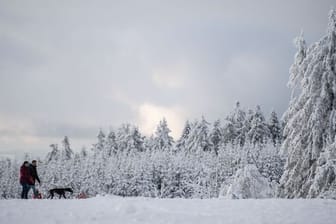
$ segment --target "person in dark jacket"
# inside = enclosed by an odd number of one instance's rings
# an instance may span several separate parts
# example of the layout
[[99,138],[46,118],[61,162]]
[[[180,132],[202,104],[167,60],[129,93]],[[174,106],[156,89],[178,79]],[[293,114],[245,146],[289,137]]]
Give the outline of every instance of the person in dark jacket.
[[28,161],[24,161],[24,162],[20,169],[20,184],[22,185],[22,189],[21,198],[24,199],[28,199],[28,193],[30,189],[32,184],[33,184],[33,178],[31,174],[31,172],[30,165]]
[[32,178],[32,185],[30,186],[33,190],[33,191],[35,198],[38,194],[38,192],[35,187],[35,182],[37,181],[41,186],[41,182],[38,176],[37,169],[37,161],[35,160],[34,159],[30,165],[30,171]]

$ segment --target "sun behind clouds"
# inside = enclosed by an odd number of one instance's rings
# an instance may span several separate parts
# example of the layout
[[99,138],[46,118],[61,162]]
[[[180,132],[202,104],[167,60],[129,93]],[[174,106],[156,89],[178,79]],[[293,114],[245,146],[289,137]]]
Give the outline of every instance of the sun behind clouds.
[[160,120],[166,118],[169,127],[171,131],[171,135],[176,139],[180,136],[181,130],[182,130],[185,118],[185,113],[181,108],[177,107],[165,107],[152,104],[148,103],[144,103],[139,106],[138,111],[138,124],[141,130],[145,135],[149,135],[153,134]]

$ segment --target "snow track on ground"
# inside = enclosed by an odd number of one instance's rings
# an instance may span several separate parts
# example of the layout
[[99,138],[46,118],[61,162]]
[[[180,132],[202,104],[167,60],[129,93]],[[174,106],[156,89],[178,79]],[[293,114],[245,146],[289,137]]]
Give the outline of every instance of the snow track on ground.
[[20,224],[28,222],[46,224],[77,224],[94,223],[105,224],[118,223],[122,224],[131,223],[145,223],[149,224],[168,223],[188,223],[193,224],[202,223],[249,224],[284,224],[288,223],[303,224],[330,224],[336,223],[336,201],[330,200],[287,200],[275,199],[255,200],[257,199],[239,200],[209,199],[161,199],[139,198],[123,198],[110,196],[79,200],[0,200],[0,224]]

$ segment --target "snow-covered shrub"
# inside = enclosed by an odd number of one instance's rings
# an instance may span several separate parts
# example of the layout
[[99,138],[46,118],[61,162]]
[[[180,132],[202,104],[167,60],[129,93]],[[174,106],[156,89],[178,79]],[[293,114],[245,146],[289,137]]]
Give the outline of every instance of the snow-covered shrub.
[[255,165],[249,164],[243,168],[238,170],[231,184],[228,188],[225,196],[226,198],[235,199],[260,198],[269,198],[274,196],[274,188],[273,184],[268,181],[268,179],[262,176]]

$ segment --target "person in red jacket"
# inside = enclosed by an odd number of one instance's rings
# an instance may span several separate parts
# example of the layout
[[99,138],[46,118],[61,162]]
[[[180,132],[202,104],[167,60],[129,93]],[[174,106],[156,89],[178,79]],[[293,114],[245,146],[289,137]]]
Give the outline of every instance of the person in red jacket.
[[20,169],[20,183],[22,186],[21,200],[22,199],[28,199],[28,193],[31,187],[34,183],[33,178],[31,172],[30,165],[28,161],[24,161],[24,162]]

